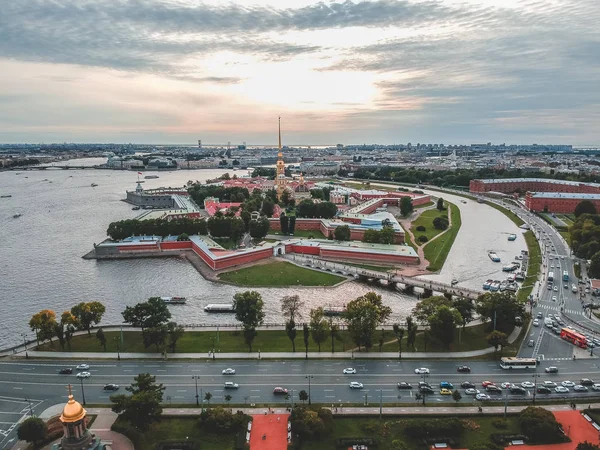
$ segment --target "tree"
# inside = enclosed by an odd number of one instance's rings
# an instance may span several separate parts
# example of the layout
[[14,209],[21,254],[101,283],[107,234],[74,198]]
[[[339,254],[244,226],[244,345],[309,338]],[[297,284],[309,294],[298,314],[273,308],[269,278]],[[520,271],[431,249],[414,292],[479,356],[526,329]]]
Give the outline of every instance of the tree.
[[412,312],[414,317],[420,322],[424,323],[428,321],[430,316],[433,315],[440,306],[451,306],[451,301],[444,296],[433,296],[424,299],[418,302]]
[[508,345],[508,337],[505,333],[495,330],[486,336],[486,340],[490,346],[493,346],[496,354],[498,347],[503,347]]
[[187,233],[183,233],[178,236],[177,241],[189,241],[189,235]]
[[415,349],[415,346],[416,336],[418,328],[413,319],[412,316],[408,316],[406,320],[407,324],[407,347],[411,347],[411,348]]
[[394,236],[395,232],[393,227],[385,224],[379,232],[379,243],[384,244],[393,244],[394,242]]
[[280,226],[282,235],[287,235],[288,233],[288,219],[287,215],[283,214],[281,214],[279,219],[280,221]]
[[298,295],[292,295],[290,296],[285,296],[280,300],[281,306],[281,310],[284,316],[289,318],[290,321],[294,321],[301,318],[301,310],[304,306],[305,302],[301,301]]
[[292,342],[293,352],[295,353],[296,348],[295,347],[295,339],[297,334],[296,325],[294,321],[292,320],[288,320],[285,325],[286,329],[286,333],[288,337],[291,341]]
[[449,226],[449,222],[447,218],[445,217],[435,217],[433,220],[433,224],[434,228],[441,230],[446,230]]
[[590,214],[594,215],[598,213],[597,212],[595,205],[589,200],[584,200],[577,204],[577,205],[574,211],[575,218],[576,217],[578,217],[583,214]]
[[461,297],[455,300],[452,305],[461,315],[463,328],[464,329],[468,323],[470,323],[473,319],[473,313],[475,309],[474,305],[470,299]]
[[47,437],[48,430],[46,422],[38,417],[29,417],[18,426],[17,433],[18,439],[33,444],[34,448],[37,448]]
[[245,291],[234,295],[234,305],[236,320],[240,321],[244,330],[244,336],[250,352],[252,351],[252,343],[256,335],[256,328],[262,324],[265,316],[263,309],[263,301],[261,295],[255,291]]
[[457,403],[462,399],[462,395],[461,394],[458,390],[454,390],[452,394],[452,396],[453,400]]
[[331,338],[331,352],[334,353],[335,351],[335,345],[334,343],[335,339],[342,340],[342,339],[339,334],[339,326],[333,322],[332,318],[330,318],[329,325],[330,332]]
[[155,345],[157,352],[161,352],[165,349],[166,342],[168,335],[168,327],[164,324],[159,324],[159,325],[147,328],[143,336],[143,341],[145,348]]
[[477,301],[476,310],[483,321],[491,320],[495,325],[495,329],[505,332],[510,332],[518,321],[517,317],[523,317],[525,313],[525,309],[524,304],[517,300],[516,296],[508,291],[502,292],[488,292],[478,297]]
[[327,321],[324,316],[324,311],[322,307],[320,307],[315,309],[311,309],[310,314],[310,324],[311,334],[313,339],[318,346],[318,350],[320,353],[321,345],[328,337],[329,331],[329,325]]
[[274,203],[269,199],[264,199],[264,200],[262,204],[261,213],[267,217],[272,217],[274,212]]
[[462,323],[462,318],[459,312],[453,308],[445,305],[441,305],[436,310],[428,319],[431,334],[441,343],[442,343],[449,349],[454,339],[454,332],[457,326]]
[[77,319],[77,328],[83,330],[88,330],[88,335],[92,335],[90,329],[93,324],[98,324],[106,310],[105,306],[99,302],[95,301],[86,303],[82,302],[74,306],[71,310],[72,315]]
[[[295,231],[296,218],[295,216],[291,216],[289,217],[288,230],[290,235],[294,235]],[[294,200],[291,201],[294,202]]]
[[406,217],[412,213],[414,208],[412,202],[412,198],[407,196],[406,197],[402,197],[400,203],[400,212],[403,217]]
[[377,230],[372,229],[368,229],[364,231],[362,241],[368,243],[378,243],[379,241],[379,231]]
[[165,302],[159,297],[152,297],[148,299],[148,301],[139,303],[133,306],[127,306],[122,313],[125,323],[129,323],[134,327],[142,328],[143,335],[146,328],[156,327],[169,321],[171,314]]
[[307,352],[308,354],[309,338],[310,336],[309,329],[308,325],[305,323],[303,325],[303,339],[305,347],[305,358],[308,359],[308,357]]
[[106,350],[106,338],[102,328],[99,328],[96,333],[96,337],[104,349],[105,352]]
[[262,240],[268,233],[270,226],[269,220],[264,216],[254,220],[250,220],[249,225],[249,230],[251,237],[257,240]]
[[587,441],[583,441],[585,442],[580,442],[575,449],[576,450],[600,450],[600,446],[594,444]]
[[437,210],[441,212],[442,211],[444,210],[444,201],[442,197],[438,198],[436,205]]
[[167,325],[167,331],[169,339],[169,345],[173,353],[175,353],[176,346],[177,342],[183,335],[185,331],[183,326],[179,325],[175,322],[169,322]]
[[592,278],[600,278],[600,251],[596,253],[591,257],[591,262],[588,268],[588,275]]
[[159,420],[162,413],[162,409],[161,404],[165,387],[161,384],[156,385],[156,378],[148,373],[142,373],[135,377],[132,385],[125,388],[131,395],[120,394],[111,396],[110,399],[113,404],[112,411],[121,415],[121,418],[127,421],[137,429],[141,431],[146,431],[151,423]]
[[34,314],[30,320],[29,325],[32,331],[36,332],[36,339],[38,342],[43,342],[48,339],[49,339],[52,344],[52,338],[55,334],[56,327],[57,325],[55,312],[51,310],[43,310],[38,313]]
[[349,241],[351,238],[351,234],[350,229],[348,225],[343,225],[335,228],[334,232],[334,236],[335,240],[340,241]]
[[226,402],[228,406],[229,406],[231,399],[232,401],[232,396],[228,394],[226,395],[225,395],[224,399]]
[[405,330],[398,325],[400,324],[393,324],[393,332],[397,339],[399,347],[399,353],[401,356],[402,350],[402,340],[404,336],[405,332]]
[[204,398],[204,400],[206,400],[208,404],[209,407],[210,405],[210,401],[212,397],[212,394],[210,392],[206,392]]
[[529,406],[518,414],[518,420],[522,433],[526,435],[533,444],[547,444],[556,442],[561,435],[560,425],[551,411],[541,408]]
[[372,343],[373,334],[379,324],[384,323],[391,313],[391,308],[383,305],[381,296],[373,292],[370,292],[349,302],[346,307],[346,311],[343,316],[347,323],[348,329],[354,343],[360,348],[363,346],[367,351],[372,348],[373,342]]
[[305,402],[309,399],[309,395],[308,394],[305,390],[301,390],[298,395],[299,399],[304,403]]

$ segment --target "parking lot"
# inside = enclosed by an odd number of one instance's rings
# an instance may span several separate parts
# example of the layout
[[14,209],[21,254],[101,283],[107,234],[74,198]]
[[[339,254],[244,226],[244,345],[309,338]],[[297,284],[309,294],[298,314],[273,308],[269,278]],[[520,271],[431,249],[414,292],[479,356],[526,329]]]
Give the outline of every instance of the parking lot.
[[31,413],[35,414],[40,412],[35,409],[43,402],[39,400],[21,398],[13,397],[0,396],[0,448],[7,448],[12,446],[16,440],[16,434],[12,433],[15,429],[19,421],[23,417]]

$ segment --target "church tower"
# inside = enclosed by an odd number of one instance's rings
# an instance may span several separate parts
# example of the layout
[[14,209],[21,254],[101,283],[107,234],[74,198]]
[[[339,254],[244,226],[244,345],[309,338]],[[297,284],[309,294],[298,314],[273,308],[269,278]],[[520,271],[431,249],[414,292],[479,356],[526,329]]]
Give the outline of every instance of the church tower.
[[285,168],[282,151],[281,134],[281,119],[279,116],[279,143],[278,148],[279,148],[277,165],[276,166],[276,171],[275,188],[277,193],[277,197],[281,202],[282,195],[286,188]]

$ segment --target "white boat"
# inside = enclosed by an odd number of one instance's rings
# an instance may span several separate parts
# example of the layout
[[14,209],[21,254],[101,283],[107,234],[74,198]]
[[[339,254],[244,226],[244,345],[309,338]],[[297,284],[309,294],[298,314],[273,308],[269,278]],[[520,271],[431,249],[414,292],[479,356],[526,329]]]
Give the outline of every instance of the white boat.
[[231,313],[235,312],[234,305],[232,304],[208,304],[208,305],[204,307],[204,311],[208,312],[219,313]]
[[157,175],[148,175],[143,177],[145,178],[143,179],[157,179],[160,177]]
[[492,251],[489,251],[488,254],[489,258],[494,262],[500,262],[500,259],[496,253]]
[[185,304],[187,300],[185,297],[160,297],[163,302],[167,304]]

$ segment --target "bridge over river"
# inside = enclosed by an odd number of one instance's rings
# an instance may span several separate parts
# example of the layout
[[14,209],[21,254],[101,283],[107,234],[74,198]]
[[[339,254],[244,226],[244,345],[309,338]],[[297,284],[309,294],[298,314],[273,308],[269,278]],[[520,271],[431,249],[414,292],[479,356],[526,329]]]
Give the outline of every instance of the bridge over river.
[[410,291],[419,288],[424,292],[429,291],[433,293],[446,294],[473,299],[476,299],[485,292],[471,289],[428,280],[422,280],[412,277],[407,277],[392,273],[375,271],[355,266],[312,258],[296,254],[292,255],[285,255],[282,257],[295,263],[321,270],[346,275],[350,275],[356,278],[384,280],[391,286],[403,285],[405,291]]
[[45,170],[68,170],[73,169],[71,170],[94,169],[109,169],[108,167],[102,166],[87,166],[65,165],[58,165],[42,166],[36,165],[38,166],[28,166],[10,167],[4,170],[13,171],[22,171]]

